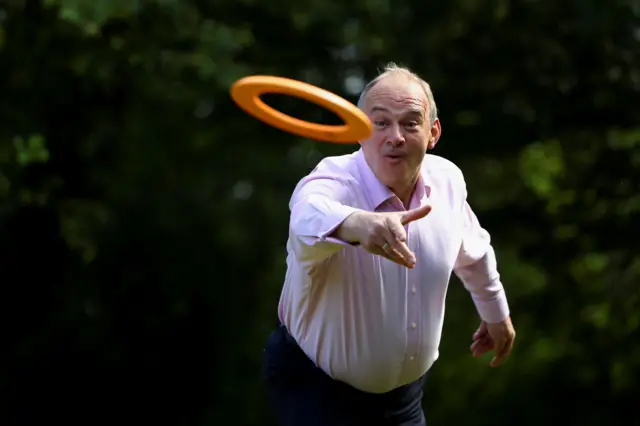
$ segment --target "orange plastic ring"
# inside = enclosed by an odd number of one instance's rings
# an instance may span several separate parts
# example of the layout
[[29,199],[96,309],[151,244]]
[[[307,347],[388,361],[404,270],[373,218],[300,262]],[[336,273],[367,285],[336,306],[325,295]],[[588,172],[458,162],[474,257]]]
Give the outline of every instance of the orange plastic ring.
[[[248,113],[268,124],[282,130],[308,138],[336,143],[354,143],[370,136],[372,132],[370,120],[361,110],[345,99],[335,94],[315,86],[299,81],[281,77],[256,75],[243,78],[235,82],[231,89],[231,96],[238,105]],[[346,123],[343,125],[325,125],[302,120],[287,115],[265,104],[259,97],[266,93],[274,93],[291,95],[317,104],[337,114]]]

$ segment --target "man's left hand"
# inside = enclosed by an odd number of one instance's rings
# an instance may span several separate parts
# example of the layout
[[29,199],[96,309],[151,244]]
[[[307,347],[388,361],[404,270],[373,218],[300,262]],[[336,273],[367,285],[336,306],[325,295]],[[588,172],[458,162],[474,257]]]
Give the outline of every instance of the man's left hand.
[[516,334],[509,316],[505,320],[499,323],[489,324],[484,321],[481,322],[480,326],[473,336],[473,343],[470,348],[474,357],[479,357],[490,351],[494,350],[494,357],[489,365],[496,367],[503,363],[510,354],[512,349]]

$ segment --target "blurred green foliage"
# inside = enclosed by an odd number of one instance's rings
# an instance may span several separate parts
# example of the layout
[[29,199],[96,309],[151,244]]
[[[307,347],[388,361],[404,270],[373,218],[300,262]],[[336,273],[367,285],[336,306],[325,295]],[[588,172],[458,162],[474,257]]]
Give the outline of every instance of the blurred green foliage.
[[[0,361],[2,425],[34,424],[41,418],[82,424],[272,425],[260,379],[261,349],[272,327],[284,271],[289,195],[298,180],[322,157],[350,152],[355,147],[319,144],[280,132],[247,116],[232,103],[227,93],[233,81],[249,74],[272,74],[305,80],[355,101],[361,87],[389,60],[409,66],[433,84],[444,132],[435,153],[455,161],[465,172],[472,204],[495,243],[518,334],[517,346],[508,365],[490,370],[487,359],[474,360],[467,349],[478,319],[468,294],[452,280],[440,358],[430,374],[424,402],[430,425],[600,425],[632,422],[638,400],[640,369],[640,250],[640,174],[640,8],[634,0],[563,2],[457,0],[448,2],[360,0],[350,2],[223,0],[6,0],[0,3],[0,174],[1,320],[5,340]],[[332,123],[333,114],[295,99],[273,96],[268,102],[301,118]]]

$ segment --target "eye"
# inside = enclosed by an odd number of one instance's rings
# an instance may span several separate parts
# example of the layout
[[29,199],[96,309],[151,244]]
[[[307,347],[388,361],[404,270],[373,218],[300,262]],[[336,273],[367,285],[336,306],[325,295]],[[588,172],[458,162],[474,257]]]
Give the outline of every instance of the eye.
[[410,121],[405,123],[405,126],[409,128],[414,128],[418,126],[419,126],[420,123],[416,121]]
[[377,120],[373,121],[374,125],[380,127],[384,126],[388,123],[386,121],[382,120]]

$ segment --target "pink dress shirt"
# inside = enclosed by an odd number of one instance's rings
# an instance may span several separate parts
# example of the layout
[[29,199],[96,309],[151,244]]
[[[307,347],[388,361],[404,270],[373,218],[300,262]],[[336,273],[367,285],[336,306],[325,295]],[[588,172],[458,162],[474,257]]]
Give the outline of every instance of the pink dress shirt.
[[388,212],[405,210],[399,199],[376,178],[360,150],[352,154],[323,159],[313,171],[299,182],[292,195],[286,276],[278,308],[279,318],[308,357],[331,377],[366,392],[383,393],[416,380],[426,373],[438,357],[445,307],[445,297],[452,271],[458,276],[471,294],[480,317],[487,322],[500,322],[510,314],[488,233],[482,228],[467,202],[466,186],[462,172],[452,162],[434,155],[426,155],[410,208],[429,203],[433,209],[428,216],[407,225],[407,244],[416,256],[416,267],[410,269],[329,236],[347,216],[358,211]]

